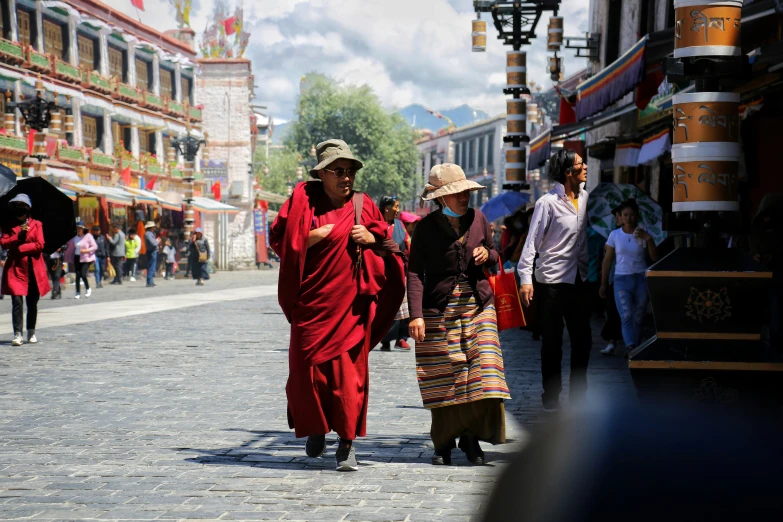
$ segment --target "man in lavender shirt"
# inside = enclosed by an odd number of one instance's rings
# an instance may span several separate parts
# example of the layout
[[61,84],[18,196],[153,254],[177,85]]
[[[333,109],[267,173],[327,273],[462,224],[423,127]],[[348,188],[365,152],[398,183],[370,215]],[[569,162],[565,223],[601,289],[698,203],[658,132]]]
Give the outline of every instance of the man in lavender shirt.
[[517,267],[521,282],[520,294],[523,302],[527,307],[534,298],[533,279],[533,265],[535,260],[536,298],[542,337],[542,373],[543,389],[542,400],[545,411],[557,411],[559,407],[559,396],[562,389],[561,365],[564,322],[569,334],[571,345],[570,397],[572,401],[580,399],[586,391],[587,383],[586,376],[591,346],[589,287],[586,283],[588,267],[587,228],[587,193],[583,188],[587,175],[587,165],[579,155],[569,150],[560,150],[551,156],[548,168],[553,185],[552,190],[537,200],[526,241]]

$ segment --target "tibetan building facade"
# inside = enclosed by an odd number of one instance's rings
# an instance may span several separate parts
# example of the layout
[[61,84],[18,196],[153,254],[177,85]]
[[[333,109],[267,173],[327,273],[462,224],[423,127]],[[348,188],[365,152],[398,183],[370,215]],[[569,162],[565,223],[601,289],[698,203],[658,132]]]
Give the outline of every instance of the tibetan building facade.
[[[0,79],[0,107],[5,115],[4,129],[0,133],[0,162],[10,167],[19,175],[27,175],[31,160],[26,160],[28,130],[12,103],[36,97],[35,85],[43,86],[45,98],[56,103],[53,120],[60,119],[62,126],[50,125],[47,140],[48,168],[37,174],[45,176],[79,201],[79,215],[88,223],[126,222],[129,227],[138,219],[154,219],[165,229],[182,228],[182,197],[185,193],[182,158],[171,145],[172,139],[189,133],[202,138],[202,109],[196,98],[196,55],[193,46],[193,31],[189,29],[164,34],[147,27],[95,0],[44,1],[20,0],[1,0]],[[197,168],[194,193],[197,197],[205,193],[203,177]]]

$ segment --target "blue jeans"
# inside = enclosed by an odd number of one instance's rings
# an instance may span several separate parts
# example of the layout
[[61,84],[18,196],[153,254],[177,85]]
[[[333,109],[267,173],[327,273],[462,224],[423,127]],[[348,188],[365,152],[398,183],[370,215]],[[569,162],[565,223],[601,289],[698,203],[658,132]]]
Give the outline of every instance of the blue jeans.
[[96,286],[100,286],[101,284],[104,266],[105,264],[105,258],[101,258],[96,256],[94,267],[95,274]]
[[147,254],[147,285],[151,287],[154,283],[154,276],[156,271],[157,265],[157,250]]
[[614,288],[614,294],[618,312],[621,318],[623,339],[626,346],[638,346],[640,341],[642,325],[645,317],[648,294],[645,272],[628,275],[615,275]]

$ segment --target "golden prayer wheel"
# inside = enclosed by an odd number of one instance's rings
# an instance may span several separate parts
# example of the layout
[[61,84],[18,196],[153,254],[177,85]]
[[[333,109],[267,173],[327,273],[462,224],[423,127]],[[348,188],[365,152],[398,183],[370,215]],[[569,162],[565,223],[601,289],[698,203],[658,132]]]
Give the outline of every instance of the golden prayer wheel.
[[74,131],[74,118],[72,114],[66,114],[65,119],[65,129],[64,129],[66,134],[75,132]]
[[49,125],[49,130],[54,133],[59,134],[62,128],[61,112],[57,111],[51,112],[51,117]]
[[167,162],[172,163],[176,162],[176,151],[174,147],[169,147],[167,150]]
[[506,176],[506,181],[513,181],[524,182],[526,175],[526,156],[524,147],[512,147],[505,148],[506,160],[505,168]]
[[672,145],[673,181],[673,211],[678,212],[711,211],[739,211],[738,192],[738,172],[740,149],[739,143],[713,143],[704,142],[696,144]]
[[527,117],[528,121],[532,124],[536,124],[540,122],[539,117],[539,113],[537,104],[533,103],[529,103],[531,104],[527,104]]
[[481,20],[473,20],[472,25],[472,52],[486,52],[486,41],[487,37],[486,32],[486,22]]
[[34,140],[33,155],[40,156],[46,156],[46,144],[47,132],[39,132],[34,135]]
[[507,88],[525,88],[527,83],[526,74],[526,53],[523,51],[507,51]]
[[526,116],[526,101],[523,99],[507,99],[507,115],[519,115]]
[[560,51],[563,40],[563,17],[557,16],[550,17],[548,29],[548,38],[547,47],[548,51]]
[[514,168],[510,165],[506,165],[506,181],[515,182],[526,182],[526,170],[523,163],[520,168]]
[[674,0],[675,14],[675,45],[674,58],[694,57],[737,56],[741,55],[741,18],[742,0],[722,0],[718,1],[702,0]]
[[507,115],[507,136],[524,136],[527,130],[526,125],[526,120],[524,115]]
[[702,92],[673,95],[673,117],[674,129],[673,144],[679,144],[705,142],[736,142],[739,138],[739,109],[740,95],[736,93],[723,93]]
[[4,117],[4,121],[3,126],[6,132],[11,135],[15,135],[15,117],[14,113],[5,112]]
[[508,147],[505,152],[506,152],[506,165],[517,164],[525,164],[526,160],[525,149],[524,147]]

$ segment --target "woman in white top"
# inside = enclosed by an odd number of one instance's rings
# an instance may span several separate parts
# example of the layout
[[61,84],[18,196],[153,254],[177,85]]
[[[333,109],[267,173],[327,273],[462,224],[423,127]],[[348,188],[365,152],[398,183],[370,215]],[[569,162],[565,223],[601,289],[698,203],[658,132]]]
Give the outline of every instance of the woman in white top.
[[645,257],[645,251],[655,263],[658,258],[656,246],[650,234],[638,226],[639,209],[635,199],[630,199],[621,205],[622,227],[611,232],[606,245],[606,254],[603,262],[602,281],[599,293],[602,298],[606,298],[609,274],[615,260],[614,295],[618,311],[621,318],[623,339],[626,346],[626,355],[639,344],[642,326],[646,310],[647,297],[646,274],[647,263]]

